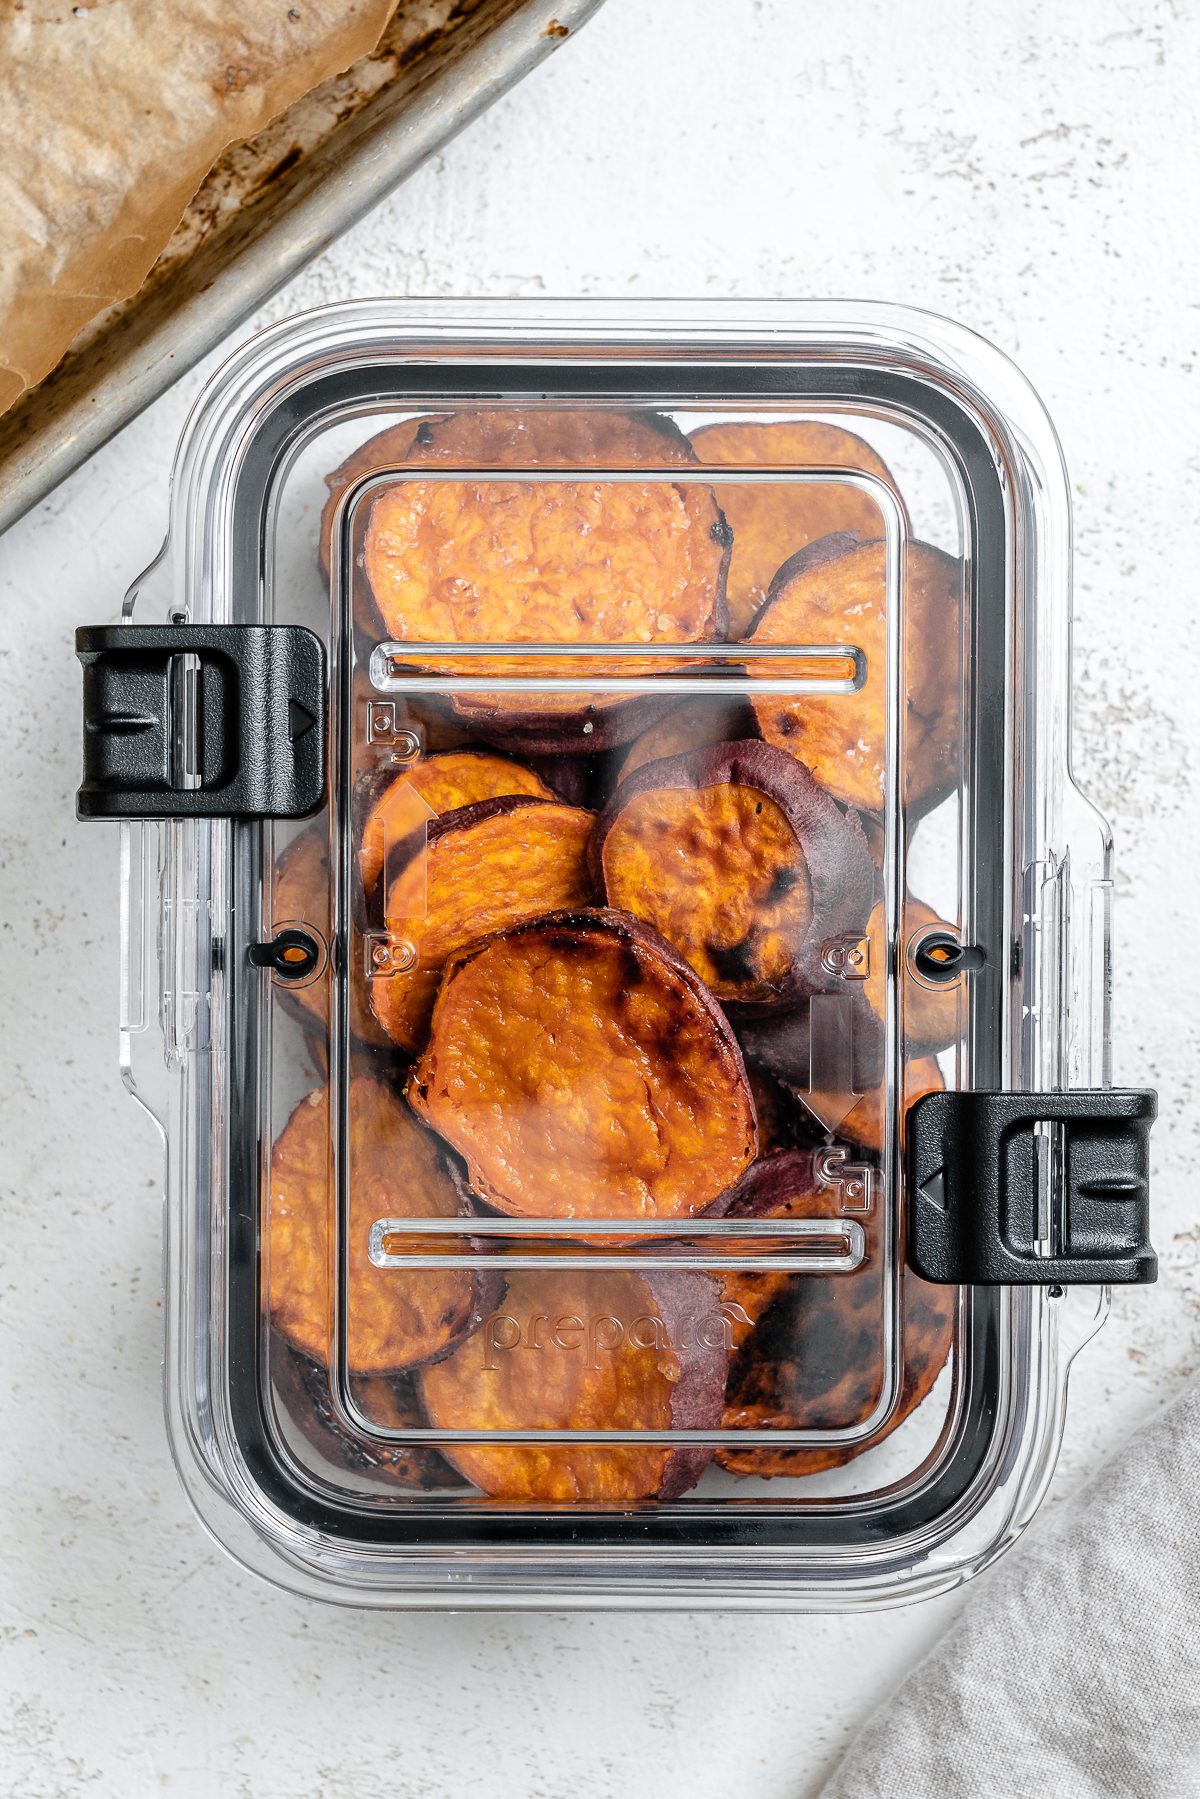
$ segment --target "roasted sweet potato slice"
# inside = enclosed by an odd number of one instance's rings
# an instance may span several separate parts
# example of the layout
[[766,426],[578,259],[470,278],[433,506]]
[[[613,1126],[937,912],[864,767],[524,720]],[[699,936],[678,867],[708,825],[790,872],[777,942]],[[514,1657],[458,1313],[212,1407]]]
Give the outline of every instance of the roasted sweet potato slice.
[[[369,1261],[370,1226],[380,1217],[451,1217],[463,1214],[463,1200],[435,1139],[420,1126],[388,1083],[361,1075],[349,1084],[349,1253],[346,1297],[348,1367],[363,1375],[398,1373],[445,1354],[476,1326],[498,1289],[474,1271],[379,1269]],[[332,1203],[329,1091],[317,1089],[300,1101],[272,1150],[269,1185],[269,1298],[273,1326],[293,1347],[318,1362],[326,1360],[331,1330]]]
[[626,1501],[677,1496],[696,1483],[712,1455],[703,1442],[607,1444],[586,1432],[700,1430],[718,1426],[727,1359],[727,1325],[719,1310],[720,1287],[705,1274],[574,1271],[513,1273],[501,1302],[472,1340],[420,1377],[421,1396],[430,1425],[449,1430],[578,1430],[579,1443],[451,1443],[442,1452],[464,1476],[491,1496],[514,1500],[563,1501]]
[[535,754],[525,755],[524,762],[544,783],[555,797],[571,805],[590,806],[601,757],[574,755]]
[[[791,1148],[760,1156],[742,1177],[720,1212],[727,1221],[790,1218],[838,1218],[840,1212],[832,1189],[817,1182],[813,1150]],[[735,1320],[733,1346],[739,1349],[762,1314],[795,1280],[815,1278],[793,1272],[733,1269],[720,1271],[720,1279],[728,1316]],[[719,1245],[722,1256],[737,1255],[740,1242],[750,1254],[762,1255],[763,1241],[722,1237]]]
[[[877,1154],[882,1154],[884,1131],[884,1098],[882,1086],[877,1085],[868,1090],[841,1124],[839,1136]],[[921,1057],[907,1063],[904,1081],[904,1104],[906,1109],[926,1093],[943,1091],[945,1083],[937,1061],[931,1057]]]
[[[768,1429],[846,1430],[869,1419],[885,1388],[883,1336],[884,1274],[881,1221],[877,1212],[863,1216],[867,1255],[858,1269],[845,1274],[740,1275],[726,1278],[725,1295],[760,1320],[739,1345],[730,1367],[723,1420],[724,1429]],[[716,1458],[734,1473],[764,1476],[809,1474],[848,1462],[889,1435],[929,1393],[949,1354],[953,1335],[956,1290],[927,1284],[905,1266],[901,1274],[901,1389],[897,1405],[883,1425],[858,1444],[818,1446],[720,1445]],[[837,1216],[840,1202],[830,1187],[794,1196],[782,1180],[776,1215]]]
[[630,746],[620,771],[622,780],[647,763],[713,746],[720,743],[750,739],[757,735],[757,725],[748,701],[741,698],[699,697],[677,706],[662,719],[639,735]]
[[760,1160],[776,1150],[801,1148],[818,1140],[811,1118],[789,1088],[768,1072],[747,1062],[747,1073],[758,1121]]
[[[829,791],[845,804],[879,812],[885,798],[887,662],[886,657],[886,545],[881,541],[861,543],[844,536],[823,539],[790,559],[778,573],[747,640],[752,644],[845,643],[866,652],[865,685],[855,694],[790,696],[774,693],[752,700],[762,738],[796,756]],[[958,560],[926,544],[910,542],[903,567],[907,717],[903,777],[910,813],[930,808],[956,786],[959,772],[959,677],[962,568]],[[769,664],[748,661],[751,678],[773,672]]]
[[620,911],[559,912],[498,933],[451,963],[435,1006],[427,1048],[405,1088],[411,1104],[465,1158],[473,1191],[500,1212],[539,1218],[687,1218],[707,1209],[734,1183],[756,1153],[756,1121],[740,1052],[728,1022],[696,975],[656,933]]
[[[344,1423],[331,1398],[329,1368],[290,1348],[283,1339],[277,1338],[271,1348],[271,1378],[277,1401],[298,1431],[328,1462],[362,1478],[410,1490],[430,1490],[463,1485],[461,1476],[427,1443],[371,1439]],[[366,1418],[381,1429],[401,1430],[426,1424],[410,1376],[365,1376],[351,1381],[351,1397]]]
[[[273,915],[277,925],[286,922],[308,924],[328,943],[330,935],[330,880],[328,835],[325,826],[319,823],[308,827],[288,845],[275,866],[273,886]],[[330,1027],[332,969],[329,964],[318,978],[300,987],[281,984],[278,991],[281,1004],[304,1024],[326,1038]],[[374,1049],[391,1047],[387,1036],[371,1010],[363,956],[350,957],[347,1001],[350,1032],[358,1041]]]
[[[556,643],[588,649],[593,643],[692,643],[721,639],[726,630],[725,579],[731,535],[709,486],[660,478],[641,481],[521,481],[519,472],[590,467],[618,470],[695,462],[686,440],[668,421],[646,413],[480,411],[433,423],[411,453],[416,462],[513,470],[513,480],[399,480],[371,501],[362,563],[386,636],[413,645],[413,665],[421,668],[420,643]],[[489,741],[529,751],[592,753],[627,740],[671,703],[651,696],[610,694],[490,693],[482,690],[454,695],[453,708]],[[653,672],[660,664],[601,667],[578,657],[539,665],[547,676]],[[439,672],[480,673],[479,661],[439,661]],[[494,676],[530,673],[528,662],[509,668],[499,659],[487,665]]]
[[428,831],[401,848],[398,864],[388,870],[387,925],[410,944],[414,958],[410,968],[371,982],[371,1002],[382,1028],[405,1052],[414,1053],[422,1046],[446,959],[497,929],[552,909],[586,902],[592,896],[586,851],[595,816],[581,809],[527,796],[505,796],[457,809],[429,822]]
[[[882,900],[873,907],[866,932],[868,972],[865,979],[845,982],[830,980],[825,991],[837,995],[840,1004],[850,1008],[854,1091],[866,1096],[883,1081],[886,992],[886,938]],[[736,1026],[748,1064],[764,1070],[792,1089],[804,1093],[811,1091],[811,1041],[813,1024],[807,1004],[781,1015],[739,1018]],[[958,989],[926,985],[914,974],[905,959],[900,971],[905,1047],[909,1058],[919,1063],[954,1042],[958,1034]],[[910,893],[903,907],[902,940],[907,947],[931,928],[952,929],[929,907]],[[826,1053],[818,1057],[818,1088],[821,1068],[827,1071],[841,1059]]]
[[596,824],[590,855],[593,878],[610,905],[630,912],[658,930],[684,957],[724,1004],[757,1010],[792,1006],[830,978],[822,965],[823,946],[831,939],[863,931],[870,910],[875,873],[856,815],[844,813],[794,758],[764,743],[751,741],[726,744],[644,765],[623,781]]
[[333,522],[338,503],[350,487],[369,474],[390,469],[408,462],[412,448],[435,422],[432,418],[411,418],[385,429],[360,446],[337,468],[324,477],[329,493],[321,515],[318,555],[322,572],[327,576],[331,566]]
[[[714,489],[735,536],[728,583],[731,637],[741,638],[766,596],[772,577],[789,556],[833,532],[852,532],[866,539],[884,535],[882,511],[870,491],[845,482],[776,484],[721,482]],[[732,421],[706,426],[692,433],[692,446],[702,463],[770,467],[788,470],[840,467],[876,477],[893,487],[887,466],[863,439],[840,427],[815,421],[770,422]]]
[[382,780],[372,779],[361,830],[359,864],[363,890],[369,909],[389,850],[398,850],[418,831],[422,838],[431,814],[439,816],[474,803],[503,796],[524,795],[551,800],[555,795],[533,770],[516,761],[485,750],[460,749],[432,755],[400,772],[385,771]]

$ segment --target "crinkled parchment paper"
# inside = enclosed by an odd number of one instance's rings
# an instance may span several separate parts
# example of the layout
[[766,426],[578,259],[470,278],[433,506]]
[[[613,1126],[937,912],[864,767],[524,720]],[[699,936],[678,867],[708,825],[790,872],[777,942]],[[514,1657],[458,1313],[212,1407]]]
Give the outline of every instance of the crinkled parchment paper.
[[212,165],[230,144],[244,140],[320,82],[371,51],[395,8],[396,0],[75,0],[0,0],[0,362],[0,413],[51,369],[87,320],[138,289]]

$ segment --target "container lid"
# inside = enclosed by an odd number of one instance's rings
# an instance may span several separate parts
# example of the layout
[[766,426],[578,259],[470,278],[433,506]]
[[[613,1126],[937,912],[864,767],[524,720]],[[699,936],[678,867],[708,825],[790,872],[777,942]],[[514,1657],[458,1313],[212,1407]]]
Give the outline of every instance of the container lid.
[[[218,1265],[180,1272],[204,1333],[205,1380],[229,1408],[218,1460],[243,1512],[317,1582],[318,1544],[351,1545],[335,1579],[370,1596],[430,1589],[465,1555],[483,1592],[572,1601],[546,1559],[574,1557],[582,1592],[634,1553],[679,1593],[681,1520],[741,1603],[801,1557],[818,1588],[912,1576],[958,1509],[995,1491],[997,1443],[1014,1429],[1013,1370],[1031,1368],[1058,1329],[1043,1293],[967,1292],[912,1266],[906,1117],[921,1095],[1105,1079],[1106,996],[1089,959],[1106,940],[1107,852],[1102,830],[1069,797],[1063,754],[1066,518],[1056,446],[1038,406],[1001,358],[911,315],[704,312],[625,323],[618,309],[424,313],[380,305],[301,320],[237,360],[202,407],[181,455],[171,605],[175,619],[308,628],[328,654],[325,796],[312,816],[171,827],[203,889],[195,977],[174,982],[168,1008],[195,1104],[198,1060],[215,1164],[191,1190]],[[1025,1385],[1019,1492],[1044,1464],[1055,1406]],[[315,708],[282,686],[270,703],[303,741]],[[1063,922],[1079,892],[1091,910],[1084,949]],[[206,710],[196,701],[187,768],[202,766]],[[1028,1251],[1053,1247],[1054,1221],[1038,1213]],[[897,1557],[889,1575],[871,1574],[882,1543]]]

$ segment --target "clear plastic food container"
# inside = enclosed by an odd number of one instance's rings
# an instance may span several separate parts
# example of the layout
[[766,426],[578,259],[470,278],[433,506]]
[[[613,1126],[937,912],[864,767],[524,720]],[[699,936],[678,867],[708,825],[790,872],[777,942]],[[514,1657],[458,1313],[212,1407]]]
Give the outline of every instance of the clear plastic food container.
[[922,313],[872,306],[380,302],[323,309],[264,332],[227,362],[196,405],[177,457],[169,540],[113,625],[80,631],[86,729],[81,815],[121,821],[124,1072],[166,1137],[167,1413],[175,1460],[201,1518],[240,1562],[299,1592],[367,1606],[853,1608],[899,1603],[956,1585],[1011,1543],[1043,1496],[1061,1436],[1069,1362],[1103,1317],[1108,1282],[1153,1279],[1145,1180],[1154,1095],[1110,1086],[1110,840],[1068,773],[1070,518],[1059,445],[1037,398],[1008,361],[969,332]]

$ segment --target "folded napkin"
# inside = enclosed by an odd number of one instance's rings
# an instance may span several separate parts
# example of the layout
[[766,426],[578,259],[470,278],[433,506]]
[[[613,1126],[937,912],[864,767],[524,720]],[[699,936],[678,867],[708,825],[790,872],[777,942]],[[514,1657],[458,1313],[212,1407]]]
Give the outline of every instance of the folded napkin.
[[1200,1383],[1164,1411],[1093,1478],[1078,1499],[1032,1527],[1026,1540],[988,1577],[961,1618],[869,1722],[820,1796],[825,1799],[1126,1799],[1191,1799],[1200,1794]]

